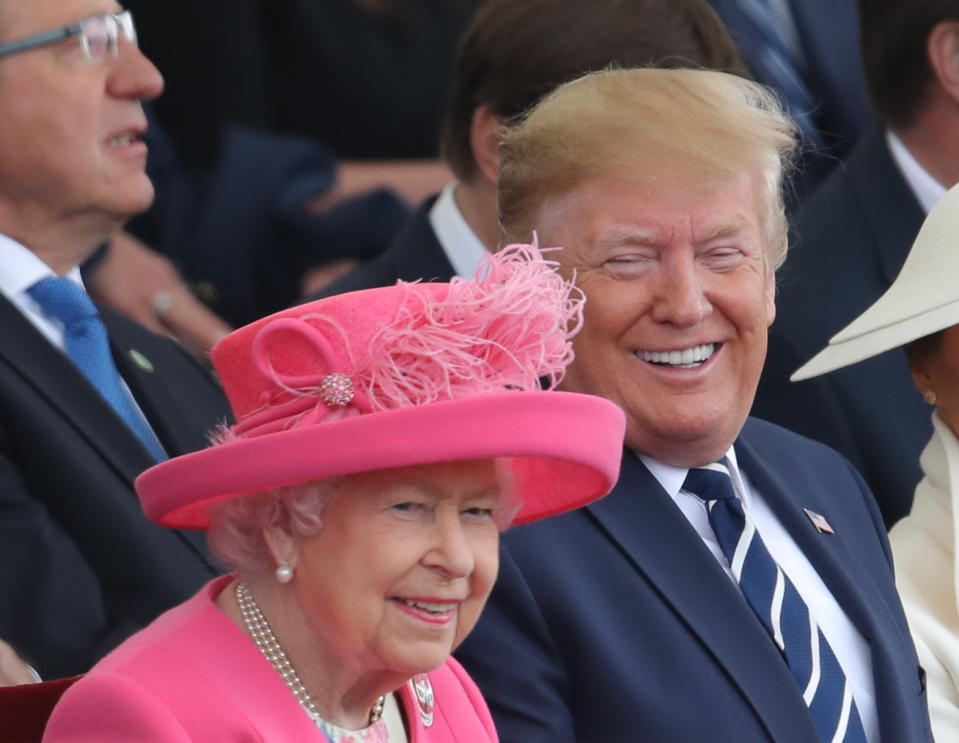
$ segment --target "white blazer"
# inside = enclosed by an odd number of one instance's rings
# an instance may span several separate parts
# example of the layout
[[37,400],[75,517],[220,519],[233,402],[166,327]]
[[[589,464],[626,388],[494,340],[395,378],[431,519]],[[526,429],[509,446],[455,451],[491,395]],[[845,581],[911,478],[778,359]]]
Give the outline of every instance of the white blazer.
[[924,476],[916,489],[911,513],[890,530],[890,541],[894,556],[896,580],[920,662],[927,674],[927,694],[932,730],[936,741],[959,741],[959,591],[959,571],[957,542],[959,510],[959,441],[947,424],[935,413],[933,419],[934,433],[919,459]]

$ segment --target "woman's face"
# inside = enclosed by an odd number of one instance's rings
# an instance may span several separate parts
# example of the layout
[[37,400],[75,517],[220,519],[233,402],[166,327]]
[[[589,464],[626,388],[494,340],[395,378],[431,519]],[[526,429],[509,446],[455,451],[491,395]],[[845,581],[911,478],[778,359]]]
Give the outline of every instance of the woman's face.
[[954,325],[940,332],[940,338],[934,351],[911,362],[912,374],[921,392],[932,391],[936,394],[936,406],[943,421],[959,436],[959,325]]
[[336,660],[362,672],[391,671],[409,675],[438,668],[474,626],[493,585],[498,569],[498,531],[492,517],[503,496],[492,459],[385,470],[346,478],[337,496],[324,511],[321,532],[298,543],[294,583],[302,610],[321,648]]

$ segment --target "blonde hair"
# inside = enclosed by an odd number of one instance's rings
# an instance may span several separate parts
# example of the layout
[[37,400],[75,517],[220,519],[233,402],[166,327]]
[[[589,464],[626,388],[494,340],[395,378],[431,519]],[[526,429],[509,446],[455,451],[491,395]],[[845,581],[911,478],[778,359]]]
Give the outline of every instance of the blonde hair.
[[588,74],[558,88],[516,123],[505,129],[500,147],[499,203],[502,244],[530,239],[540,209],[550,198],[562,195],[589,179],[612,176],[652,183],[663,169],[694,175],[703,181],[721,183],[735,175],[752,172],[760,178],[764,211],[762,217],[768,265],[775,270],[785,261],[788,240],[783,193],[783,178],[794,160],[797,145],[796,128],[773,93],[759,84],[729,74],[707,70],[642,68],[638,69],[614,69]]

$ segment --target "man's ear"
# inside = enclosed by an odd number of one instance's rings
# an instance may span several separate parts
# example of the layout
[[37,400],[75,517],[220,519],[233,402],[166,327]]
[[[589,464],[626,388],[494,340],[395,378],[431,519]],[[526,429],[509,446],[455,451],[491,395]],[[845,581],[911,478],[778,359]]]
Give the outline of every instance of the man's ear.
[[503,117],[493,113],[486,105],[480,105],[474,110],[471,122],[470,133],[470,142],[473,156],[479,170],[491,185],[495,186],[498,180],[500,135],[503,124]]
[[959,105],[959,21],[942,21],[934,26],[930,32],[927,41],[927,53],[930,64],[941,88]]

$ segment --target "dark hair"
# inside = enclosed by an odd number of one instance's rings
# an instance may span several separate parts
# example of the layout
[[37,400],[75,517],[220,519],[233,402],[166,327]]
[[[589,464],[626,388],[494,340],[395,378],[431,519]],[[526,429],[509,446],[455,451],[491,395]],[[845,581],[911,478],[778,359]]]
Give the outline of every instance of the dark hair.
[[916,339],[905,344],[903,348],[908,361],[911,367],[917,362],[931,357],[938,353],[944,331],[938,331],[931,334]]
[[927,43],[930,32],[940,22],[959,19],[959,2],[955,0],[859,0],[859,8],[862,56],[868,91],[874,111],[883,123],[892,127],[905,127],[913,122],[928,93],[934,75],[927,54]]
[[698,67],[745,74],[738,52],[717,15],[704,0],[493,0],[486,0],[477,10],[459,45],[440,140],[440,153],[460,180],[470,180],[477,171],[470,141],[471,120],[477,107],[485,105],[495,114],[510,119],[523,113],[554,88],[587,72],[610,67]]

